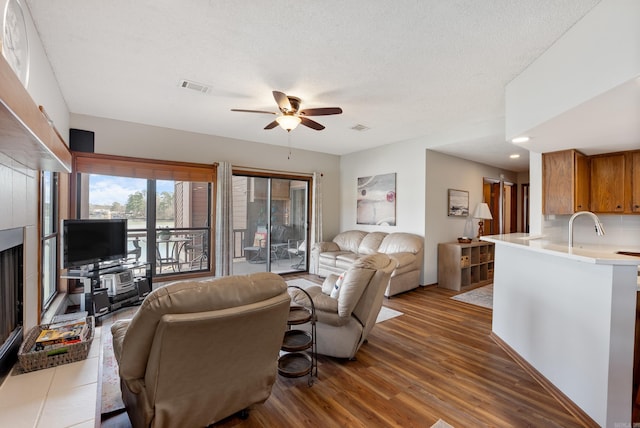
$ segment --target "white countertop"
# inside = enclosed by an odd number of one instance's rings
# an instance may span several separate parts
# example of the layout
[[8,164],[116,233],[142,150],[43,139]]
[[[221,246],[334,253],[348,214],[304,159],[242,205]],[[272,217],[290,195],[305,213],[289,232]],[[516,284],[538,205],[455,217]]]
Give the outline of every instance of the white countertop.
[[543,237],[522,233],[484,236],[479,239],[499,244],[521,248],[526,248],[534,251],[571,259],[588,263],[616,265],[640,265],[640,257],[631,256],[615,253],[618,251],[640,252],[640,248],[636,247],[622,246],[618,247],[607,245],[574,245],[571,249],[566,242],[549,241]]

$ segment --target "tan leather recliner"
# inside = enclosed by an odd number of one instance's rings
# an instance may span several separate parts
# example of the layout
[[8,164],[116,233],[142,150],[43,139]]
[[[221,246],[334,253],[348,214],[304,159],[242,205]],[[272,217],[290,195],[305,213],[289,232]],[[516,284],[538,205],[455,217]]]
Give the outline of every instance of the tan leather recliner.
[[114,351],[119,367],[123,400],[133,427],[189,427],[206,426],[266,400],[270,395],[277,373],[277,362],[288,318],[290,299],[285,281],[278,275],[271,273],[258,273],[244,276],[232,276],[200,281],[178,281],[157,289],[148,295],[132,319],[117,321],[112,327]]
[[[397,262],[381,252],[357,259],[344,275],[337,298],[331,297],[332,290],[339,276],[333,274],[328,275],[322,287],[313,285],[305,290],[310,296],[315,306],[317,322],[316,327],[316,336],[317,350],[319,354],[335,357],[352,359],[366,339],[369,333],[375,324],[383,302],[384,294],[391,274],[396,267]],[[291,290],[290,294],[296,304],[309,307],[309,301],[305,294],[298,290]],[[309,330],[309,324],[300,327]]]

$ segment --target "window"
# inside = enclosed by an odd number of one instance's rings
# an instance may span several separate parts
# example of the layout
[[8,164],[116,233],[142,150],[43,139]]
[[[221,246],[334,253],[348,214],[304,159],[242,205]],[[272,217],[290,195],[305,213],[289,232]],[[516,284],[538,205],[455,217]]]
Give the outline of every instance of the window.
[[57,252],[58,236],[58,174],[53,172],[43,171],[40,176],[41,192],[41,258],[42,262],[41,271],[41,310],[46,309],[57,293],[58,263],[58,256]]
[[128,260],[133,262],[150,263],[153,268],[154,276],[169,276],[200,272],[210,274],[212,267],[210,256],[213,178],[215,174],[215,166],[198,165],[98,155],[74,155],[77,173],[75,187],[77,218],[126,218],[128,225]]

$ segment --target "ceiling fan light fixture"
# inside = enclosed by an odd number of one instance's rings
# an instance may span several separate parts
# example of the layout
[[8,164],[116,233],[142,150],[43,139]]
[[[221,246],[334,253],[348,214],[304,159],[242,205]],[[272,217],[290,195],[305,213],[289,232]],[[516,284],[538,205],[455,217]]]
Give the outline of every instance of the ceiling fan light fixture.
[[278,125],[287,131],[290,131],[296,128],[301,122],[301,118],[297,116],[291,115],[283,115],[276,118]]

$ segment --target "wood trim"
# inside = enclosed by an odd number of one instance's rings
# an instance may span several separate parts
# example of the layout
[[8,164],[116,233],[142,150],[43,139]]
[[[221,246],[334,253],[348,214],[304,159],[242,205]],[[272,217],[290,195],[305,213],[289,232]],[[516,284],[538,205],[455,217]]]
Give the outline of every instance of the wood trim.
[[[38,171],[37,176],[38,185],[37,200],[37,225],[36,229],[37,239],[37,288],[36,296],[37,300],[37,311],[36,311],[38,323],[39,325],[42,321],[42,267],[43,263],[42,256],[42,225],[43,221],[42,214],[43,189],[42,182],[42,171]],[[24,244],[25,250],[27,246],[26,239],[26,233],[23,239]],[[23,293],[23,305],[26,304]],[[57,245],[56,252],[61,245]],[[59,278],[58,273],[55,274]],[[24,286],[26,289],[26,282]],[[59,288],[55,291],[58,292]]]
[[211,165],[139,158],[80,152],[73,152],[73,173],[88,173],[149,179],[202,182],[215,182],[217,171],[217,162]]
[[232,175],[239,175],[255,177],[296,180],[311,182],[314,177],[311,175],[304,175],[292,173],[287,173],[279,172],[268,170],[259,170],[242,167],[232,167]]
[[521,218],[521,226],[520,231],[525,233],[529,233],[529,228],[526,226],[529,226],[530,196],[530,183],[521,183],[520,186],[521,193],[520,196]]
[[190,274],[190,273],[172,276],[168,281],[209,276],[215,272],[215,250],[216,210],[217,188],[216,189],[218,163],[204,164],[137,158],[113,155],[79,152],[73,151],[73,173],[69,182],[70,196],[68,202],[69,217],[75,218],[78,202],[78,173],[90,173],[135,178],[199,182],[212,183],[211,194],[211,211],[209,220],[210,224],[209,231],[210,267],[209,271]]
[[601,426],[579,407],[554,385],[543,375],[523,358],[512,348],[498,336],[493,331],[490,334],[491,339],[501,348],[526,372],[568,411],[585,427],[591,428],[592,427],[597,428]]
[[0,145],[0,151],[20,163],[34,170],[45,170],[59,172],[71,172],[72,155],[67,146],[25,89],[4,58],[0,54],[0,128],[1,132]]
[[625,162],[625,170],[623,182],[624,184],[624,205],[623,205],[625,213],[634,213],[633,205],[633,201],[632,190],[635,185],[640,185],[639,183],[633,183],[633,151],[624,152]]
[[517,222],[518,193],[517,184],[515,183],[511,185],[511,194],[510,214],[509,212],[510,218],[510,230],[503,233],[514,233],[518,231]]

